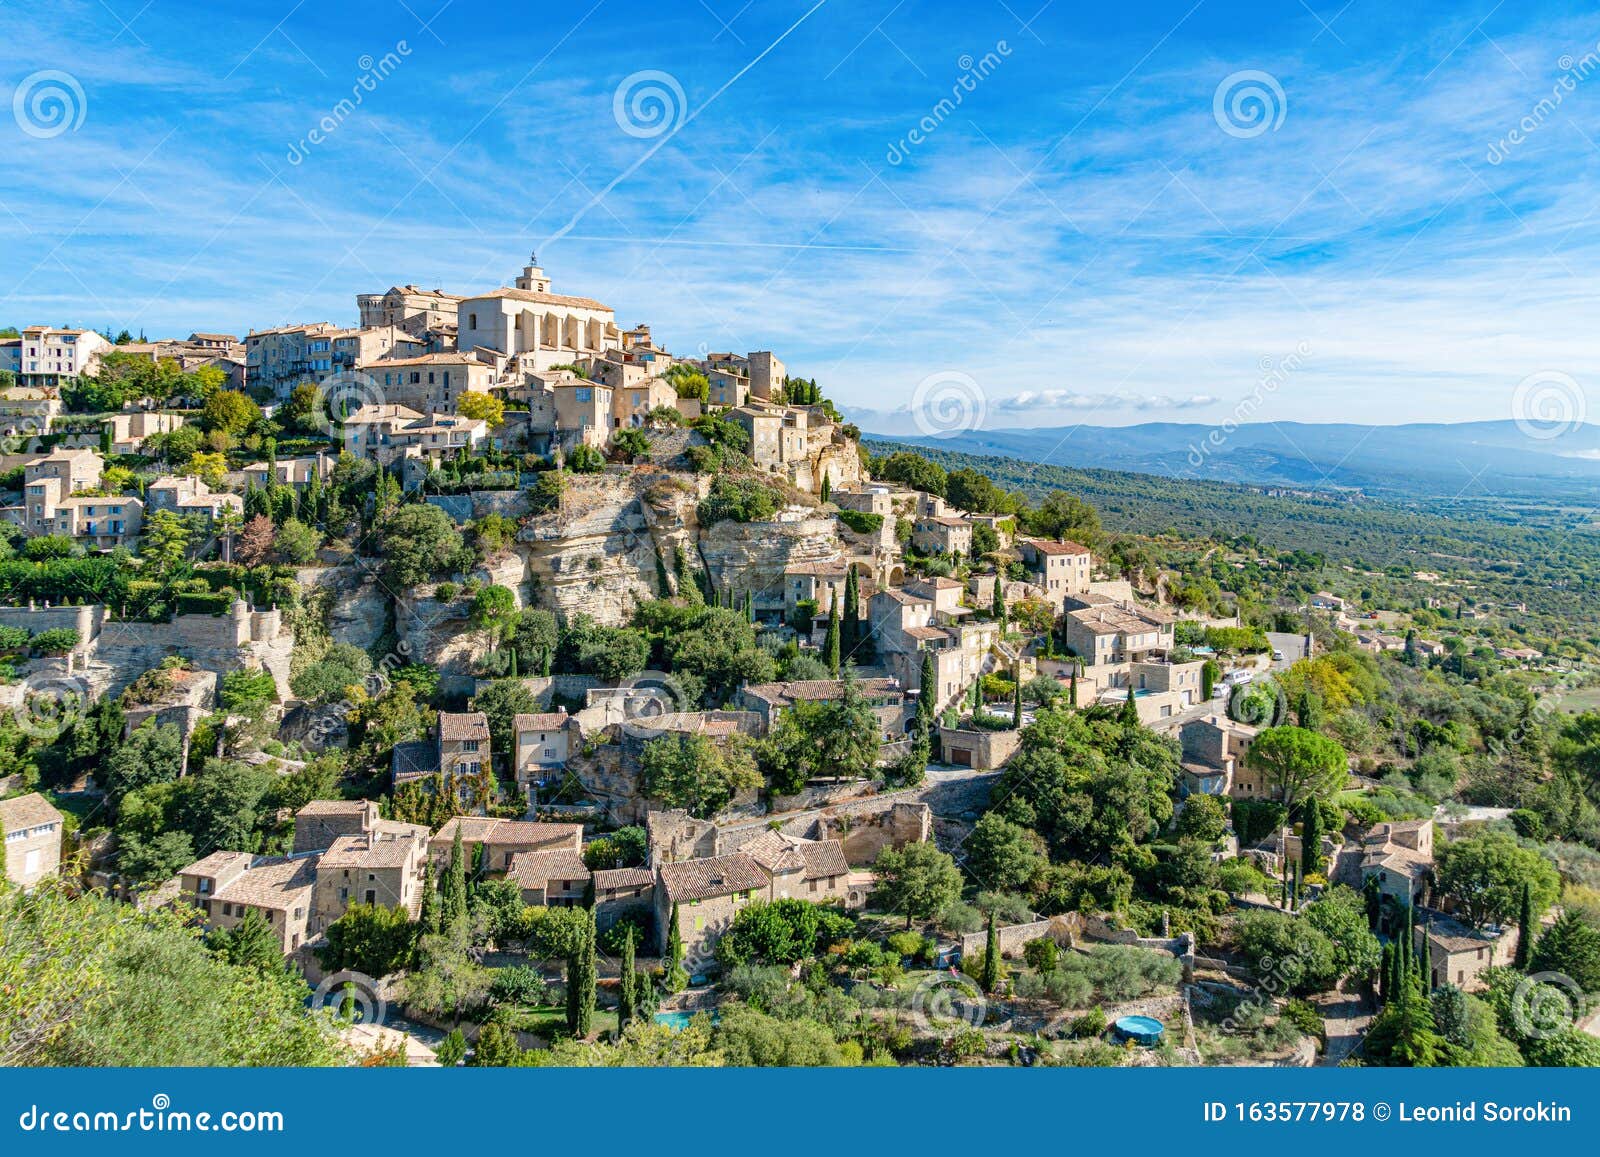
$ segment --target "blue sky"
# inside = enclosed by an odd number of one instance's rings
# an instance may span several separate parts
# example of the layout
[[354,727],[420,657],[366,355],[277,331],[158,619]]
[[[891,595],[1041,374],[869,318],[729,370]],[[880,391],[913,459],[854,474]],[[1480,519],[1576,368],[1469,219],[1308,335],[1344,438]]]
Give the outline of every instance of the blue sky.
[[[1228,420],[1253,396],[1250,419],[1381,422],[1510,418],[1519,381],[1555,373],[1591,392],[1600,378],[1593,303],[1600,242],[1600,17],[1580,5],[1478,2],[1411,7],[1369,0],[1099,4],[1036,1],[744,0],[503,6],[422,0],[227,6],[129,0],[5,3],[8,50],[0,75],[14,113],[0,124],[0,324],[71,323],[171,334],[355,318],[354,294],[408,281],[469,293],[508,282],[534,247],[558,290],[601,298],[676,352],[772,348],[875,430],[907,430],[919,382],[954,380],[977,392],[990,427]],[[32,99],[54,85],[71,105],[65,126]],[[665,122],[628,100],[642,88],[666,94]]]

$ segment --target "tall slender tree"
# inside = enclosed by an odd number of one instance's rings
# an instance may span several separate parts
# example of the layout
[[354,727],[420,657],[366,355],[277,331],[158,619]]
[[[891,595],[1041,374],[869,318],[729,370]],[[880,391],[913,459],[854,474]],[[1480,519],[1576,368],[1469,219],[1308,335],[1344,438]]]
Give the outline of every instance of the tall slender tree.
[[1003,593],[1004,577],[997,574],[995,578],[991,608],[991,617],[1001,625],[1002,633],[1007,629],[1007,611]]
[[1013,729],[1020,729],[1022,725],[1023,701],[1021,675],[1019,666],[1013,666],[1013,681],[1014,685],[1013,698]]
[[853,658],[859,642],[860,607],[858,575],[854,567],[850,566],[847,572],[843,606],[842,642],[845,655]]
[[1000,951],[995,912],[991,909],[988,918],[985,955],[981,972],[981,984],[984,991],[991,994],[997,991],[1000,985],[1001,971]]
[[841,651],[839,601],[837,593],[833,593],[830,603],[830,609],[827,629],[824,642],[824,662],[834,679],[839,678],[841,669]]
[[1315,799],[1310,799],[1303,806],[1302,844],[1301,867],[1304,875],[1319,874],[1322,868],[1321,843],[1322,839],[1320,807]]
[[922,656],[919,685],[917,714],[923,725],[930,733],[937,715],[938,688],[933,655],[931,651],[924,650]]
[[466,869],[460,825],[458,823],[454,836],[446,874],[440,889],[441,930],[453,942],[464,948],[469,938],[470,927],[469,923],[466,880]]
[[618,1030],[620,1034],[634,1018],[636,990],[635,974],[634,933],[632,923],[625,926],[623,947],[621,955],[618,1013]]
[[1513,962],[1515,969],[1526,971],[1532,958],[1535,921],[1531,888],[1525,881],[1520,889],[1519,938]]
[[674,902],[671,909],[666,948],[666,966],[664,970],[664,988],[667,993],[681,992],[688,984],[690,979],[683,966],[685,951],[680,929],[679,904]]
[[569,961],[567,973],[567,1015],[569,1029],[577,1039],[586,1039],[592,1032],[596,997],[597,975],[595,914],[592,907],[587,909],[585,925],[580,934],[578,950]]

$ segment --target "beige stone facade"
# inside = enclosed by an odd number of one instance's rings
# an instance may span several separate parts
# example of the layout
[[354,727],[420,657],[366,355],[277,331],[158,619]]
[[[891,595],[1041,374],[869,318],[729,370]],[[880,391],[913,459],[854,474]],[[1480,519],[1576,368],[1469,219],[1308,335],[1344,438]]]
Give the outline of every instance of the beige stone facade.
[[31,888],[44,879],[55,875],[58,871],[65,818],[41,794],[33,793],[0,801],[0,830],[3,834],[5,876],[11,883],[24,888]]

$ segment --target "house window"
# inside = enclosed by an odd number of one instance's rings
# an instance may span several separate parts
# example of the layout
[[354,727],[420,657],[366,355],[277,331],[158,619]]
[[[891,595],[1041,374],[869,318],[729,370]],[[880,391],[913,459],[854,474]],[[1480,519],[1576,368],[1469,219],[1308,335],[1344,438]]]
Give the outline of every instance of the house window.
[[475,740],[465,740],[462,744],[462,751],[474,753],[479,750],[479,741]]

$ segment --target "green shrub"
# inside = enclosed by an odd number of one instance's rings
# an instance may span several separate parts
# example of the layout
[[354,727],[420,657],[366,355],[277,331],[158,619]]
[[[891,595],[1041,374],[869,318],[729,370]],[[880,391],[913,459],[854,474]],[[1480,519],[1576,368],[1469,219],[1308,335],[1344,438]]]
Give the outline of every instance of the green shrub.
[[845,509],[841,509],[837,516],[842,523],[858,534],[867,535],[875,535],[880,531],[884,521],[884,516],[872,513]]

